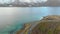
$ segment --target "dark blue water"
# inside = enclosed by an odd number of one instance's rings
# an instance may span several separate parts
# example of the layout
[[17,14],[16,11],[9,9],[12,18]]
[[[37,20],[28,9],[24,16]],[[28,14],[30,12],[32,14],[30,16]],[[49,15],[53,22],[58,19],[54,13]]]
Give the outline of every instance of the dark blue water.
[[[12,31],[14,32],[22,28],[23,28],[24,25],[22,25],[28,22],[29,24],[29,22],[38,20],[42,19],[42,17],[49,15],[60,15],[60,7],[26,7],[28,8],[22,7],[24,8],[17,8],[17,9],[14,14],[14,17],[12,25],[9,25],[8,29],[7,27],[3,28],[2,32],[3,30],[4,33],[3,34],[7,33],[5,34],[7,34]],[[1,34],[2,34],[2,33],[1,32]]]

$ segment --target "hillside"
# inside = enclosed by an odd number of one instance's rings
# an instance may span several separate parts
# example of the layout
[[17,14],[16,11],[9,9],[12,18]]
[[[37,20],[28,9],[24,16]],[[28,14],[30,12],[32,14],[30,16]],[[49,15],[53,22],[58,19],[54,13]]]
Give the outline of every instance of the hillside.
[[[45,17],[44,16],[43,19],[37,22],[33,22],[34,24],[31,23],[30,24],[26,24],[24,25],[25,27],[22,30],[19,30],[19,31],[18,30],[16,34],[60,34],[60,16],[57,15],[49,15],[49,16],[45,16]],[[35,26],[34,24],[36,24]],[[34,27],[33,26],[34,26]],[[31,28],[32,27],[32,28]],[[31,29],[31,30],[30,30]]]
[[60,34],[60,19],[59,21],[60,17],[60,16],[52,15],[53,16],[49,15],[51,16],[47,16],[43,18],[37,26],[33,29],[31,34]]

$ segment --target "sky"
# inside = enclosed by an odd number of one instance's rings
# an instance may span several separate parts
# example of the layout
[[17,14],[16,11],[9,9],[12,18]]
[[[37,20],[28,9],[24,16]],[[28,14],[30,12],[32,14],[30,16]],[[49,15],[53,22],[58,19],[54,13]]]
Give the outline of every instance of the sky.
[[39,2],[43,1],[44,2],[48,0],[20,0],[20,1],[24,2],[22,1],[27,2],[34,2],[39,1]]
[[[33,2],[40,1],[38,2],[43,1],[44,1],[44,2],[48,0],[19,0],[22,2]],[[9,4],[11,0],[0,0],[1,3],[8,3],[9,1]],[[13,2],[14,0],[11,1]]]
[[[0,3],[10,3],[11,0],[0,0]],[[13,2],[14,0],[11,1]]]

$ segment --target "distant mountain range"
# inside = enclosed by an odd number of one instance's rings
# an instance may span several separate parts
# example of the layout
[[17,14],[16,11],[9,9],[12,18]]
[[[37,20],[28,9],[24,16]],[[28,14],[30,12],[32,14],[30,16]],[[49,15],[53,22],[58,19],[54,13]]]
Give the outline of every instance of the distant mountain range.
[[22,2],[24,3],[21,2],[19,3],[14,4],[16,3],[5,4],[7,3],[3,4],[0,4],[0,7],[36,7],[40,6],[40,3],[36,3],[32,2],[33,3]]
[[7,3],[7,2],[3,0],[4,1],[0,2],[0,7],[27,7],[36,6],[40,5],[40,0],[20,0],[22,1],[18,0],[14,0],[14,2],[12,2],[12,0]]
[[24,2],[18,2],[16,3],[12,2],[14,3],[10,3],[6,4],[8,3],[0,4],[0,7],[36,7],[47,6],[60,6],[60,2],[58,1],[48,1],[46,2],[30,2],[32,3]]

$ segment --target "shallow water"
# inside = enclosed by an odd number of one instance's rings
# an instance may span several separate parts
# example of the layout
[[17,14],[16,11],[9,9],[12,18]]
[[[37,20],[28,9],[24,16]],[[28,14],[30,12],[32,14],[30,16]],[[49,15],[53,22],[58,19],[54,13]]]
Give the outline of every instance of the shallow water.
[[43,16],[52,15],[60,15],[60,7],[18,7],[20,8],[16,7],[0,7],[0,34],[6,34],[4,33],[9,34],[12,30],[14,32],[22,28],[24,23],[31,22],[31,21],[40,20]]

